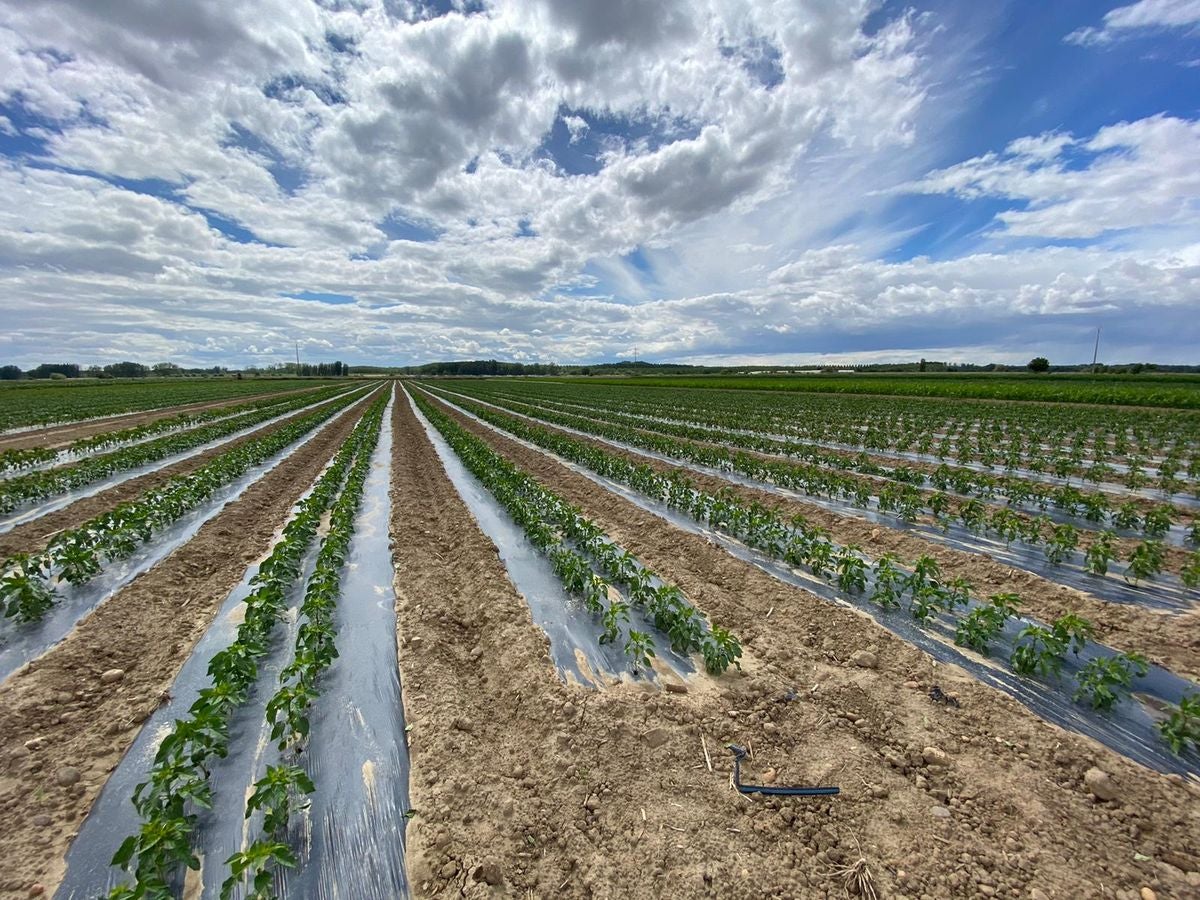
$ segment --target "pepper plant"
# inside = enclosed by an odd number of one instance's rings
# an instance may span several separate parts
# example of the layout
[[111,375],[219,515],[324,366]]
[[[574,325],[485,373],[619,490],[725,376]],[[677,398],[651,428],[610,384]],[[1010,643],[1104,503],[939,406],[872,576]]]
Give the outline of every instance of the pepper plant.
[[1194,752],[1200,751],[1200,694],[1193,693],[1182,697],[1178,706],[1170,708],[1169,716],[1159,724],[1159,730],[1174,753],[1180,755],[1190,748]]
[[1078,685],[1073,698],[1077,701],[1086,699],[1093,708],[1105,712],[1110,711],[1123,694],[1127,693],[1135,677],[1142,677],[1149,671],[1148,661],[1141,654],[1130,652],[1108,657],[1097,657],[1090,660],[1078,674]]

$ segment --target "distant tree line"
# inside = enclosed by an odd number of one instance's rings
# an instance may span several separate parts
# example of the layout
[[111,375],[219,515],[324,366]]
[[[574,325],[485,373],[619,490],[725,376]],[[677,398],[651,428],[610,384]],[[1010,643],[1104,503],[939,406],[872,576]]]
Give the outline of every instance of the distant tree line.
[[[360,375],[472,376],[640,375],[689,374],[781,374],[818,371],[828,373],[997,373],[1027,371],[1061,373],[1094,371],[1092,364],[1052,365],[1042,356],[1025,365],[957,363],[922,359],[906,363],[834,364],[791,366],[703,366],[673,363],[655,363],[637,360],[581,365],[503,362],[495,360],[444,361],[404,367],[354,365],[353,374]],[[340,361],[296,364],[292,362],[234,370],[225,367],[185,368],[171,362],[162,362],[149,366],[130,361],[123,362],[85,368],[73,363],[45,363],[26,371],[15,365],[0,366],[0,380],[101,378],[181,377],[246,375],[332,377],[349,376],[352,367]],[[1098,364],[1094,368],[1098,374],[1200,373],[1200,366],[1141,363],[1128,363],[1117,365]]]
[[303,376],[342,376],[350,374],[350,367],[340,361],[329,363],[324,362],[315,364],[301,363],[298,368],[295,364],[289,364],[283,367],[284,371],[290,374],[297,374]]
[[480,360],[432,363],[419,366],[404,367],[397,370],[400,374],[421,375],[431,376],[435,375],[476,376],[491,375],[557,375],[562,373],[563,367],[555,363],[541,364],[506,363],[493,360]]
[[[404,367],[357,366],[355,370],[358,374],[435,376],[550,375],[605,375],[724,374],[786,374],[792,372],[857,373],[1012,373],[1024,371],[1069,373],[1073,372],[1090,373],[1092,364],[1052,365],[1042,356],[1025,365],[960,363],[922,359],[905,363],[835,364],[792,366],[705,366],[674,363],[655,363],[638,360],[583,365],[510,363],[491,360],[449,361]],[[1098,373],[1117,374],[1138,374],[1144,372],[1200,372],[1197,366],[1132,363],[1095,367]]]
[[654,363],[639,361],[594,364],[586,366],[551,363],[518,363],[502,362],[490,360],[451,361],[430,363],[417,366],[399,367],[377,367],[361,366],[356,369],[359,373],[429,376],[439,375],[454,376],[519,376],[524,375],[539,376],[567,374],[597,375],[630,374],[685,374],[720,370],[713,368],[671,363]]
[[[32,369],[24,370],[15,365],[0,366],[0,380],[97,378],[101,379],[124,378],[221,376],[230,375],[232,370],[221,366],[202,368],[186,368],[170,362],[162,362],[149,366],[129,360],[102,366],[93,365],[85,368],[73,363],[44,363]],[[309,364],[303,363],[298,367],[293,363],[261,369],[252,366],[245,370],[246,374],[291,375],[330,377],[350,375],[350,366],[340,361]],[[240,379],[242,372],[233,370]]]
[[[265,367],[250,366],[240,371],[250,375],[258,375],[262,374],[275,376],[290,375],[331,377],[332,376],[345,376],[351,374],[351,366],[340,361],[335,362],[307,363],[302,363],[298,366],[294,363],[273,364]],[[357,373],[362,374],[365,367],[354,367]]]

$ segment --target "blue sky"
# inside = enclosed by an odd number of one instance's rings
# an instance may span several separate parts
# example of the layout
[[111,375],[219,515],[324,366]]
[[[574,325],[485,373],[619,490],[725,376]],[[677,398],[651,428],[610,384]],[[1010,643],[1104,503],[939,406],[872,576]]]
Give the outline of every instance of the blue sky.
[[264,365],[292,359],[297,340],[305,357],[387,365],[471,357],[570,362],[624,359],[767,363],[927,358],[1019,362],[1039,353],[1061,363],[1089,360],[1095,327],[1104,327],[1103,358],[1200,364],[1200,0],[1117,2],[880,3],[821,0],[542,0],[472,3],[359,0],[341,5],[269,0],[254,8],[224,0],[186,6],[138,0],[116,10],[96,0],[0,1],[0,282],[0,361],[29,366],[52,359]]
[[[1200,109],[1200,67],[1184,65],[1200,58],[1200,44],[1194,30],[1141,29],[1102,48],[1066,43],[1062,37],[1102,20],[1102,14],[1124,4],[1091,0],[1057,0],[1053,3],[943,4],[922,7],[951,22],[954,15],[983,16],[978,20],[957,22],[964,33],[981,35],[979,62],[988,68],[970,105],[958,117],[942,145],[941,166],[994,151],[1023,136],[1051,132],[1091,135],[1106,125],[1164,114],[1193,120]],[[895,249],[892,259],[924,254],[941,257],[971,249],[980,231],[986,229],[997,213],[1013,205],[1002,201],[964,202],[947,196],[905,197],[893,211],[897,222],[923,226],[918,234]]]

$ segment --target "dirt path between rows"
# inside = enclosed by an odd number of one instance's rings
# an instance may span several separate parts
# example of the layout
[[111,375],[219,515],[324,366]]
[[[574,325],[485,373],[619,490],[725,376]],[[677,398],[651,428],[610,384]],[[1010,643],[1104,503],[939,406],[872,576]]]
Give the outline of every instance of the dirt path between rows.
[[[187,543],[97,608],[59,645],[15,673],[0,688],[0,897],[13,898],[52,894],[63,874],[65,851],[106,780],[136,736],[140,725],[156,707],[220,606],[254,562],[266,556],[288,511],[347,437],[365,407],[361,400],[215,516]],[[102,683],[101,674],[120,669],[123,677],[113,683]],[[124,835],[113,835],[114,849]]]
[[314,391],[329,385],[318,385],[287,391],[245,395],[235,398],[181,405],[115,416],[83,423],[66,423],[0,437],[0,451],[36,447],[54,448],[66,446],[79,439],[111,431],[121,430],[187,412],[193,412],[248,403],[256,399],[279,397],[283,398],[307,391]]
[[[554,461],[456,416],[469,429],[582,510],[618,541],[742,639],[747,653],[746,673],[725,676],[710,690],[649,698],[632,722],[635,733],[662,728],[666,743],[655,756],[610,730],[599,712],[620,710],[622,691],[605,690],[587,702],[587,723],[557,753],[560,773],[583,767],[590,779],[610,779],[614,793],[602,803],[603,819],[617,826],[595,844],[596,856],[580,858],[584,873],[598,857],[605,867],[576,896],[760,896],[817,897],[841,895],[842,869],[865,858],[881,897],[995,897],[1112,897],[1135,900],[1142,886],[1180,898],[1200,892],[1200,787],[1141,768],[1094,742],[1044,723],[1006,695],[983,686],[954,666],[941,666],[866,617],[779,582],[695,535],[680,531]],[[543,747],[553,695],[531,710],[480,694],[483,669],[469,654],[479,639],[484,661],[497,660],[504,685],[525,694],[527,674],[509,661],[516,648],[508,618],[487,601],[488,622],[480,624],[480,588],[494,581],[477,558],[459,552],[462,531],[431,521],[427,541],[439,541],[444,563],[467,570],[459,587],[430,595],[410,620],[431,635],[423,643],[441,659],[455,659],[456,674],[424,679],[421,689],[466,706],[479,705],[492,732],[518,732],[511,742]],[[460,824],[464,808],[475,823],[495,817],[485,791],[495,782],[487,768],[465,774],[449,787],[422,787],[425,766],[456,765],[450,753],[426,762],[414,751],[414,787],[425,802],[447,805],[434,830],[451,835],[445,846],[510,845],[509,824],[500,817],[485,834]],[[844,793],[834,801],[784,799],[750,802],[728,791],[723,743],[733,740],[756,749],[746,778],[773,777],[780,783],[839,783]],[[427,872],[439,873],[448,854],[426,832],[414,833],[413,854]],[[1097,765],[1116,786],[1115,799],[1101,803],[1085,785],[1084,774]],[[647,845],[640,810],[666,813],[664,825],[681,830]],[[535,810],[552,833],[562,833],[557,801]],[[925,692],[935,683],[958,698],[960,709],[932,701]],[[570,845],[536,860],[537,872],[554,869]],[[698,742],[705,734],[716,772],[709,775]],[[430,886],[448,897],[457,890],[434,876]]]
[[1007,591],[1020,595],[1025,613],[1049,622],[1067,613],[1082,615],[1095,625],[1097,639],[1121,650],[1141,652],[1155,662],[1183,676],[1200,680],[1200,610],[1177,613],[1109,602],[1026,571],[1007,566],[985,554],[972,554],[927,540],[916,534],[882,527],[851,516],[843,516],[813,504],[748,487],[628,451],[539,422],[540,426],[592,445],[605,452],[664,473],[679,472],[708,492],[730,491],[744,500],[757,502],[781,513],[786,520],[798,514],[829,531],[832,538],[842,545],[857,545],[874,558],[889,552],[908,560],[924,555],[935,557],[946,577],[964,577],[974,585],[981,596]]
[[27,522],[0,535],[0,560],[9,558],[17,552],[34,553],[43,549],[55,535],[116,507],[120,503],[136,498],[146,491],[165,483],[173,477],[195,471],[216,457],[248,442],[265,436],[285,427],[298,416],[310,414],[314,410],[292,413],[285,419],[192,457],[113,486],[97,494],[83,498],[70,505]]

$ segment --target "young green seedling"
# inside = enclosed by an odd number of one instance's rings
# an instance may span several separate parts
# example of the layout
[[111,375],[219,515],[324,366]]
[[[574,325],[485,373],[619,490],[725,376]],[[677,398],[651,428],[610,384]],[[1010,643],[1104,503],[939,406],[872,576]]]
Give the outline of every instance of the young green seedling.
[[1159,723],[1160,732],[1175,754],[1180,755],[1190,747],[1193,751],[1200,751],[1200,694],[1188,694],[1183,697],[1177,707],[1172,707],[1167,719]]
[[1129,559],[1125,576],[1126,580],[1135,583],[1140,580],[1152,578],[1161,572],[1165,563],[1165,549],[1159,541],[1146,540],[1136,546]]
[[1075,701],[1086,699],[1094,709],[1106,712],[1111,709],[1131,685],[1134,677],[1144,676],[1148,671],[1148,662],[1144,656],[1131,652],[1111,657],[1098,657],[1089,661],[1078,675],[1078,687],[1074,694]]
[[1000,593],[991,596],[987,605],[977,607],[957,624],[955,642],[961,646],[968,647],[986,656],[990,654],[990,642],[1002,632],[1007,619],[1017,614],[1018,597],[1014,594]]
[[1117,559],[1117,553],[1114,533],[1110,531],[1104,531],[1099,534],[1088,547],[1085,553],[1085,568],[1094,575],[1102,576],[1106,574],[1110,563]]

